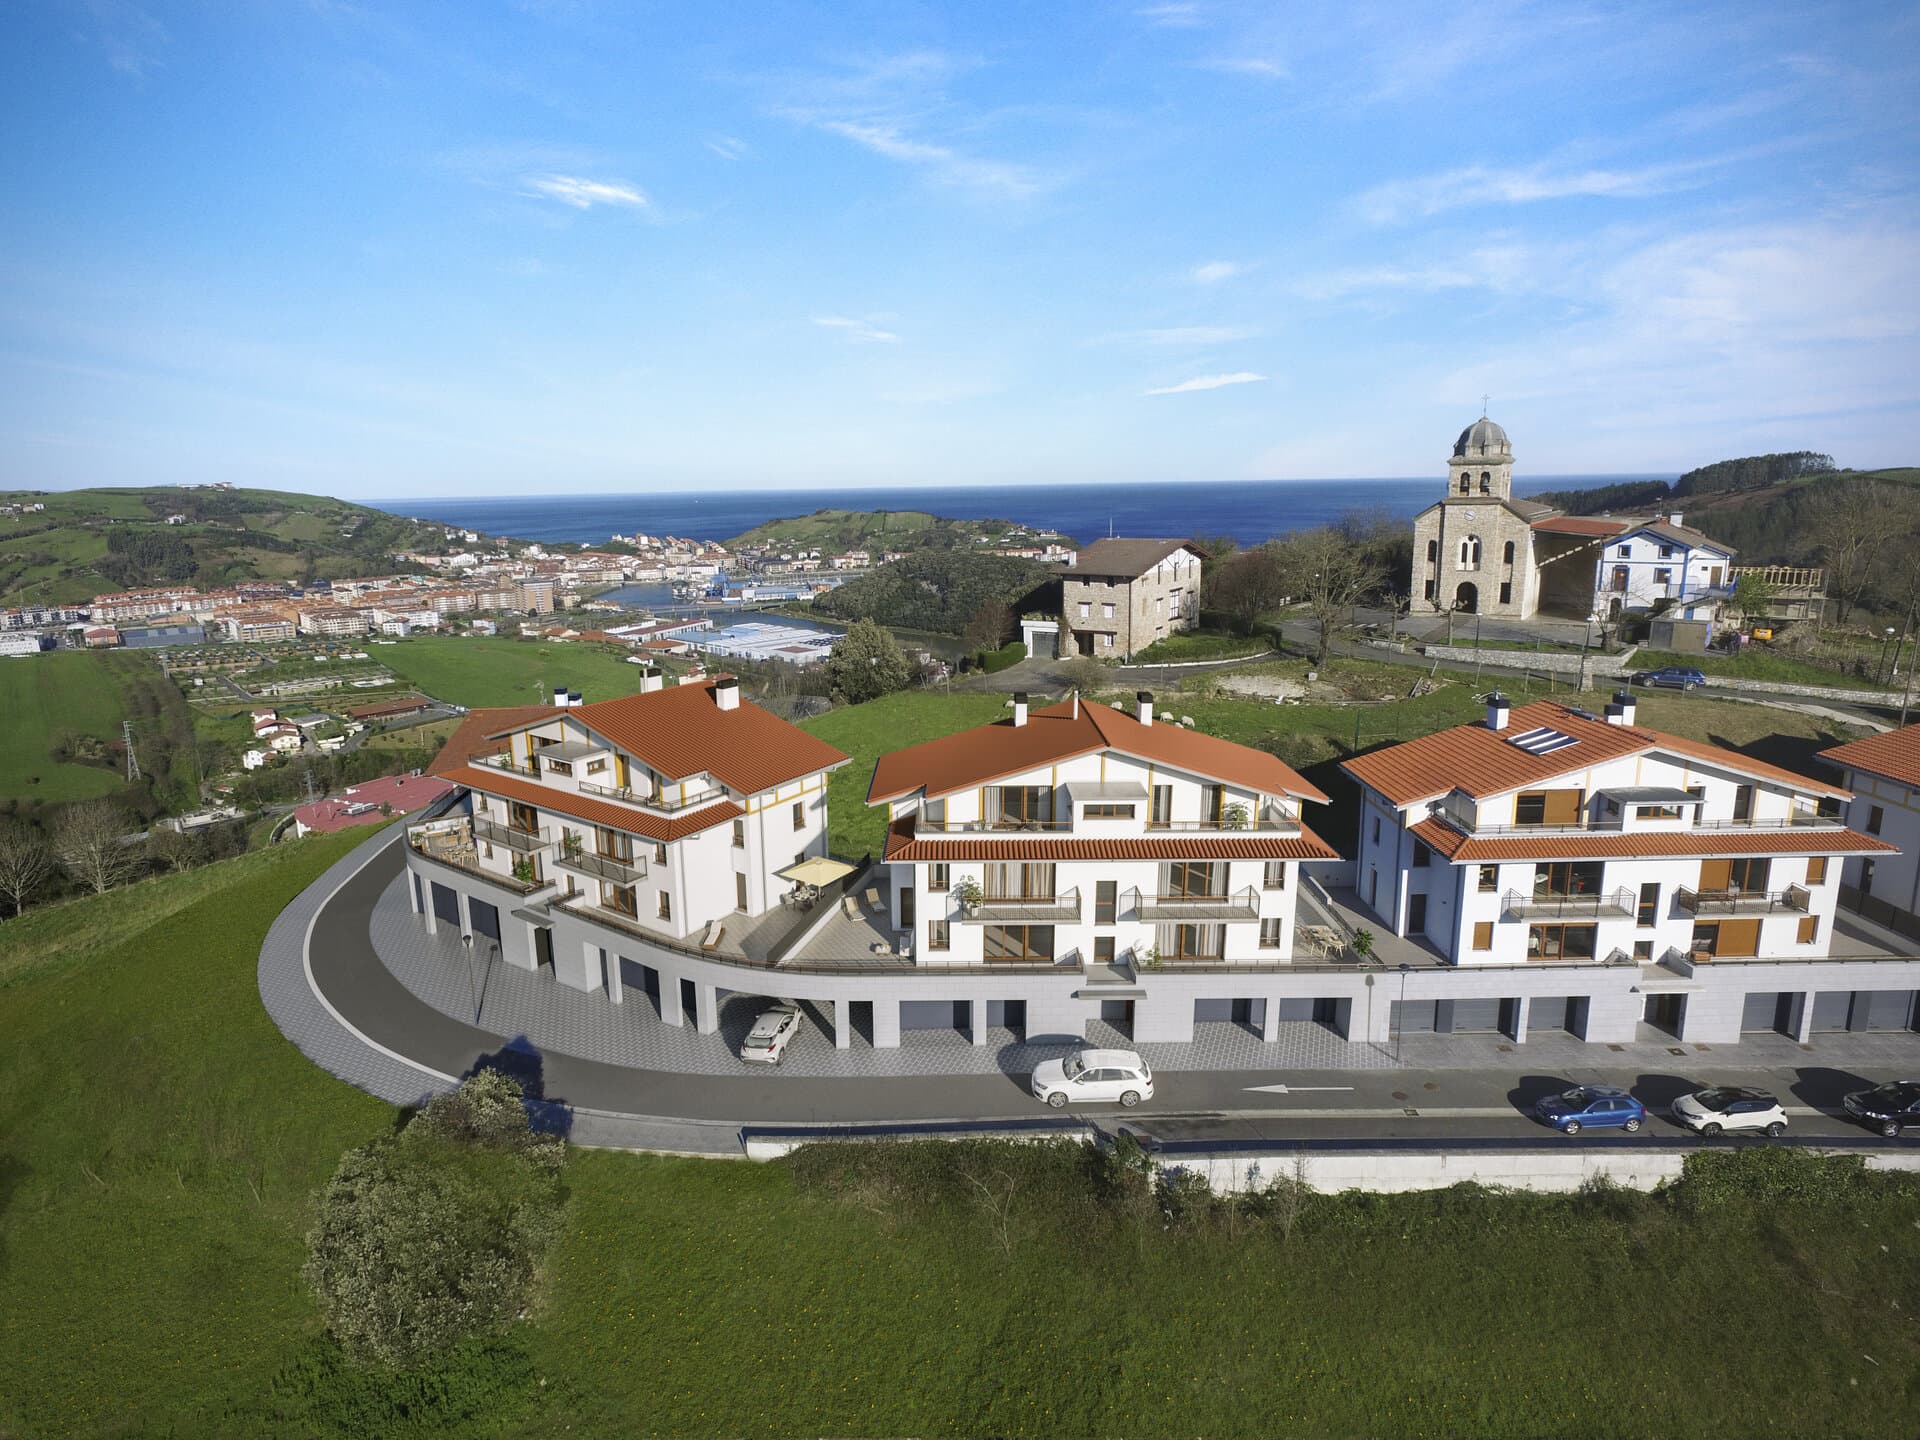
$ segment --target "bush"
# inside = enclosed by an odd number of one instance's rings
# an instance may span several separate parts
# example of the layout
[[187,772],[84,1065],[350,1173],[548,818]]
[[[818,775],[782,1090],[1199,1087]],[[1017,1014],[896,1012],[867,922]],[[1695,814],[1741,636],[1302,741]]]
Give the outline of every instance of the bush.
[[1026,657],[1026,649],[1023,641],[1013,640],[996,650],[977,650],[973,657],[975,667],[991,674],[1010,667]]
[[564,1196],[559,1180],[565,1145],[531,1132],[517,1081],[495,1072],[482,1072],[452,1094],[437,1098],[399,1133],[348,1151],[321,1195],[304,1273],[332,1335],[350,1357],[407,1368],[472,1336],[499,1329],[523,1313],[531,1301],[537,1269],[559,1226]]
[[1749,1206],[1770,1207],[1797,1202],[1830,1201],[1859,1188],[1867,1178],[1863,1160],[1858,1155],[1816,1155],[1776,1145],[1695,1152],[1686,1157],[1681,1178],[1664,1189],[1665,1198],[1680,1212],[1692,1214]]
[[[542,1387],[529,1354],[516,1339],[490,1336],[461,1343],[417,1368],[398,1370],[354,1364],[337,1343],[324,1337],[315,1340],[272,1379],[269,1403],[276,1432],[360,1440],[371,1435],[392,1438],[470,1433],[521,1417],[536,1404]],[[243,1419],[257,1419],[250,1410]]]

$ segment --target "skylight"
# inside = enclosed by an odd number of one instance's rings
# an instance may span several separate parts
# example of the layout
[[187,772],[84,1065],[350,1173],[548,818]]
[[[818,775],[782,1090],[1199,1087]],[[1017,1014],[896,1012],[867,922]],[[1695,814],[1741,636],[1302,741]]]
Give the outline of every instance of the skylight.
[[1538,726],[1511,736],[1508,743],[1536,756],[1548,755],[1578,743],[1576,738],[1547,726]]

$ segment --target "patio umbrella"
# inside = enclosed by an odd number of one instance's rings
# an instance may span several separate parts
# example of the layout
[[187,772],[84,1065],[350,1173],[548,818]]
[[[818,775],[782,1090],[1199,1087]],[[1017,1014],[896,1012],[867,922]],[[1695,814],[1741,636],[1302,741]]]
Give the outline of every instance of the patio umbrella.
[[808,859],[788,866],[775,872],[779,877],[799,883],[823,887],[854,871],[857,867],[848,863],[822,856]]

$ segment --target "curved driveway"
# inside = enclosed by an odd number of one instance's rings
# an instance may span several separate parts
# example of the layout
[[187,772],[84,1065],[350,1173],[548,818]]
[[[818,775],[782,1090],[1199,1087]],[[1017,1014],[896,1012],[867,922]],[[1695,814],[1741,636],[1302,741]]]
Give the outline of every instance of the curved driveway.
[[[502,1035],[445,1014],[413,995],[383,963],[371,940],[374,905],[404,867],[401,832],[393,829],[363,844],[319,879],[274,925],[260,959],[261,990],[277,1025],[318,1064],[385,1099],[403,1101],[440,1089],[505,1050],[545,1100],[568,1111],[575,1136],[582,1141],[645,1148],[739,1153],[738,1126],[1020,1119],[1049,1115],[1028,1096],[1025,1074],[804,1078],[773,1070],[717,1076],[635,1068],[534,1049],[524,1038]],[[1498,1140],[1503,1146],[1575,1143],[1541,1132],[1518,1106],[1552,1087],[1578,1081],[1626,1084],[1652,1105],[1707,1082],[1765,1084],[1789,1099],[1797,1136],[1881,1145],[1836,1115],[1840,1093],[1867,1081],[1851,1070],[1821,1067],[1733,1068],[1663,1058],[1653,1074],[1629,1059],[1539,1071],[1518,1054],[1507,1070],[1160,1071],[1157,1100],[1130,1113],[1099,1106],[1096,1115],[1168,1138],[1271,1138],[1282,1144],[1444,1145]],[[1637,1137],[1587,1137],[1580,1143],[1651,1145],[1681,1138],[1663,1121]]]

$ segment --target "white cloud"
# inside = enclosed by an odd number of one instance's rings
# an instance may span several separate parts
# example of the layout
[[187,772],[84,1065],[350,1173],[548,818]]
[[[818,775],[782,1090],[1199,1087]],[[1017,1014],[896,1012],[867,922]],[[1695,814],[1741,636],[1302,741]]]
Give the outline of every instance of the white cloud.
[[839,332],[849,340],[866,343],[898,343],[900,337],[895,333],[883,329],[866,320],[837,315],[817,315],[812,318],[812,324]]
[[1170,395],[1212,390],[1231,386],[1265,381],[1268,377],[1254,372],[1235,372],[1193,378],[1173,385],[1149,389],[1145,394],[1152,396]]
[[1557,172],[1544,164],[1520,167],[1467,166],[1434,175],[1386,182],[1362,192],[1353,202],[1361,217],[1373,224],[1389,225],[1469,206],[1524,203],[1572,197],[1645,197],[1705,183],[1705,172],[1723,162],[1710,160],[1653,165],[1635,169],[1594,168]]
[[724,160],[735,161],[741,159],[749,152],[749,147],[743,142],[730,136],[714,136],[705,141],[706,148]]
[[1194,283],[1208,285],[1234,278],[1245,273],[1248,267],[1238,262],[1217,260],[1199,264],[1190,273],[1190,278]]
[[1017,199],[1028,198],[1043,188],[1038,176],[1028,168],[1017,164],[973,158],[944,145],[912,139],[894,124],[827,119],[814,122],[818,128],[851,141],[883,157],[925,169],[940,182]]
[[1201,68],[1226,74],[1239,75],[1259,79],[1275,80],[1288,78],[1291,72],[1284,62],[1267,56],[1210,57],[1197,63]]
[[526,183],[531,194],[556,201],[582,211],[601,205],[635,209],[647,209],[651,203],[643,193],[628,183],[600,181],[565,175],[551,175],[529,179]]
[[1256,338],[1261,332],[1250,326],[1209,325],[1149,328],[1103,335],[1089,342],[1094,345],[1139,344],[1158,346],[1201,346],[1236,342]]
[[163,24],[140,7],[125,0],[87,0],[87,7],[97,27],[96,37],[111,68],[117,72],[139,79],[162,64],[161,54],[172,38]]
[[1164,28],[1194,28],[1204,23],[1200,5],[1189,0],[1166,0],[1166,3],[1158,3],[1135,9],[1134,14],[1154,26]]

